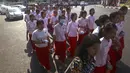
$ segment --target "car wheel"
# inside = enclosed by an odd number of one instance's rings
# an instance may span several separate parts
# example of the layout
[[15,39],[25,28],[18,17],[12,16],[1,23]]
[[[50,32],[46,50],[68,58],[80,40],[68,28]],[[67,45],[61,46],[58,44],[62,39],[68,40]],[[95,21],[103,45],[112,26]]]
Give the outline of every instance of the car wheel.
[[23,17],[22,15],[20,19],[21,19],[22,21]]

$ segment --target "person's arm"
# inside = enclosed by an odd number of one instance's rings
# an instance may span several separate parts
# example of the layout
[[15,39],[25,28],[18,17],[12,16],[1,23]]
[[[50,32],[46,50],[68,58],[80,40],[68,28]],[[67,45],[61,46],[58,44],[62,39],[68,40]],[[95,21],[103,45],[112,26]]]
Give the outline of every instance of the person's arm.
[[26,40],[28,41],[29,29],[29,23],[27,23],[26,26],[27,31],[26,32]]
[[113,67],[110,62],[110,56],[108,54],[107,59],[107,66],[106,73],[110,73],[113,68]]
[[53,36],[53,41],[52,43],[53,45],[56,40],[56,27],[54,27]]
[[25,14],[24,20],[26,23],[27,16]]
[[26,34],[26,39],[28,42],[28,37],[29,31],[27,29]]

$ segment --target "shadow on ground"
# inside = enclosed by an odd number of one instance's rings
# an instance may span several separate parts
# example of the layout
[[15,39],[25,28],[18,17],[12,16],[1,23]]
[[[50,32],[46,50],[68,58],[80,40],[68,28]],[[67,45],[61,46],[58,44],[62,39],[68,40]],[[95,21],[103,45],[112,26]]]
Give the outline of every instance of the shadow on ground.
[[117,69],[116,73],[130,73],[130,67],[122,62],[119,62],[117,66],[118,66]]
[[12,22],[21,20],[23,19],[14,19],[10,20],[7,18],[5,18],[5,21],[8,22]]
[[32,48],[31,43],[32,42],[28,41],[26,47],[27,48],[23,51],[26,53],[28,53],[28,57],[31,57],[32,55],[32,50],[33,52]]

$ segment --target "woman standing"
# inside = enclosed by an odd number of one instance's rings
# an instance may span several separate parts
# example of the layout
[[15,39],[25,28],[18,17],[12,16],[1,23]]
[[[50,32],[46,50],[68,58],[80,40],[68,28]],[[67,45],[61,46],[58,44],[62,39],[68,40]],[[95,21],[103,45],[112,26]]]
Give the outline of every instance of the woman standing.
[[47,29],[43,27],[44,22],[42,20],[38,20],[37,23],[37,29],[33,32],[32,37],[33,42],[35,43],[36,49],[36,54],[39,61],[41,65],[47,69],[48,71],[48,73],[50,73],[50,68],[51,70],[50,64],[49,55],[49,51],[50,47],[48,46],[50,46],[50,42]]
[[72,8],[68,7],[66,9],[66,16],[67,26],[68,24],[71,20],[71,9]]
[[[73,60],[69,66],[70,66],[71,72],[72,73],[93,73],[95,67],[94,63],[95,63],[94,57],[97,53],[100,47],[100,40],[99,39],[96,35],[90,34],[86,36],[85,35],[84,39],[77,50],[76,56]],[[67,69],[65,73],[69,73],[67,71]]]
[[70,47],[68,49],[70,53],[70,57],[73,58],[74,57],[74,53],[77,46],[77,42],[78,30],[78,23],[76,22],[77,18],[77,14],[76,13],[72,13],[71,18],[72,21],[70,22],[69,23],[67,27],[68,38],[69,40]]
[[26,37],[28,41],[28,36],[29,34],[29,39],[31,42],[31,43],[33,50],[35,50],[35,46],[31,39],[32,38],[32,34],[35,29],[36,29],[36,24],[35,17],[32,13],[29,17],[30,21],[27,22],[27,32]]
[[36,11],[35,18],[37,20],[39,20],[41,17],[40,12],[41,11],[37,9]]
[[29,14],[30,16],[30,10],[26,10],[25,15],[26,13],[24,20],[26,23],[27,26],[27,22],[30,21]]
[[55,59],[56,55],[58,56],[59,60],[58,60],[60,64],[61,64],[59,68],[60,70],[63,69],[64,63],[66,59],[66,47],[67,49],[66,44],[66,27],[65,20],[65,16],[59,16],[59,23],[58,23],[54,26],[54,30],[53,34],[54,40],[53,40],[55,44],[55,53],[54,57]]
[[80,13],[81,17],[78,21],[79,33],[79,38],[78,42],[81,43],[84,37],[85,36],[89,34],[88,20],[86,19],[87,13],[86,11],[81,11],[81,15]]
[[88,26],[90,30],[91,34],[93,32],[95,23],[95,19],[94,15],[95,13],[95,9],[93,8],[92,7],[89,11],[89,16],[88,14],[87,18],[89,22]]
[[110,22],[109,17],[108,15],[101,15],[95,22],[97,26],[97,27],[93,32],[92,34],[94,34],[98,36],[99,36],[99,38],[103,37],[101,36],[101,32],[99,32],[105,24],[105,23]]
[[42,13],[41,11],[41,19],[39,20],[43,20],[44,24],[44,26],[43,24],[44,28],[47,28],[48,29],[47,25],[48,27],[48,18],[46,16],[46,11],[45,9]]
[[58,22],[58,13],[57,15],[58,12],[57,11],[53,11],[54,16],[51,16],[50,21],[48,25],[48,28],[50,33],[53,34],[54,27]]
[[112,39],[115,38],[116,34],[116,32],[117,28],[116,28],[115,24],[114,24],[110,22],[109,22],[104,25],[102,38],[100,39],[101,43],[100,45],[100,49],[97,54],[95,58],[96,58],[96,67],[94,73],[103,73],[110,72],[111,69],[112,71],[112,66],[110,62],[109,61],[109,57],[108,53],[110,49],[110,48],[112,45]]

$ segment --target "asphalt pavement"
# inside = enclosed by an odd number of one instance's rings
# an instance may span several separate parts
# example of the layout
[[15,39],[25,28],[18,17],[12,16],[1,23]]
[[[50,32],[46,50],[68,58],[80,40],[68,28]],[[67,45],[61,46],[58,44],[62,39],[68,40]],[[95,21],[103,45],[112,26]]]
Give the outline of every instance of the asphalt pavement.
[[[26,28],[24,20],[14,21],[8,21],[4,20],[7,18],[3,15],[0,15],[0,73],[46,73],[44,69],[39,64],[36,55],[31,53],[32,50],[31,49],[30,43],[26,41]],[[125,37],[125,49],[123,51],[123,56],[121,61],[118,65],[117,73],[130,73],[130,48],[129,50],[130,44],[130,32],[129,34],[130,28],[130,24],[129,26],[130,20],[130,10],[126,16],[125,23]],[[91,6],[93,5],[89,6],[86,6],[85,10],[87,10],[87,13],[90,8],[95,8],[96,12],[95,16],[97,19],[100,15],[105,14],[109,14],[114,11],[116,11],[116,9],[108,9],[95,6]],[[53,63],[54,62],[52,58],[52,57],[49,58],[52,60],[50,60],[52,68],[53,73],[57,72],[56,71],[55,66]],[[75,8],[74,6],[74,10],[73,8],[72,12],[75,12],[79,14],[80,8],[80,7]]]

